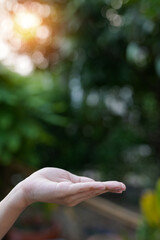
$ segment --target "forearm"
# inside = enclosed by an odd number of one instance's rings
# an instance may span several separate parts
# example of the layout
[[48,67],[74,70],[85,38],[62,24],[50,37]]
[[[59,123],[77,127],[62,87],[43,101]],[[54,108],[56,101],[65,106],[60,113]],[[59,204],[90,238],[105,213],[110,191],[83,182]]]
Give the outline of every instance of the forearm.
[[6,234],[11,227],[22,212],[26,207],[27,206],[25,201],[24,196],[23,190],[20,183],[0,202],[0,240]]

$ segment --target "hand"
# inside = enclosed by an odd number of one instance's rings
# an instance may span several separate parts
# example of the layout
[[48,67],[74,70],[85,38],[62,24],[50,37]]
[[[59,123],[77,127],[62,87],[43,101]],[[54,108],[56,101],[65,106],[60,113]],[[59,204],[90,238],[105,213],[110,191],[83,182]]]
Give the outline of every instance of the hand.
[[77,176],[67,171],[61,169],[55,168],[44,168],[34,173],[30,176],[20,183],[22,187],[26,204],[29,205],[35,202],[47,202],[60,204],[70,206],[75,206],[81,202],[106,192],[122,193],[126,188],[124,184],[116,181],[98,182],[86,177]]
[[66,205],[69,206],[73,206],[83,201],[101,194],[105,192],[109,192],[122,193],[126,188],[124,184],[119,182],[114,181],[104,182],[97,182],[92,179],[84,177],[77,176],[66,171],[61,169],[55,168],[44,168],[34,173],[14,187],[10,193],[0,202],[0,240],[3,237],[19,216],[27,206],[35,202],[48,202]]

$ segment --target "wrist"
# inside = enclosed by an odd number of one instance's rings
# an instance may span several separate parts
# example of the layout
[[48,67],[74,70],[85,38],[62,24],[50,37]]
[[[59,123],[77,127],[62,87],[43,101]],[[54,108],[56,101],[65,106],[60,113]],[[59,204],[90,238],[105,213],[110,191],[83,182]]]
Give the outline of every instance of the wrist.
[[14,209],[19,211],[20,212],[21,212],[29,205],[26,198],[25,193],[23,186],[23,182],[21,182],[15,186],[12,190],[7,197],[9,200],[9,201],[14,208]]
[[0,203],[0,227],[0,239],[2,239],[2,238],[7,232],[14,223],[19,216],[25,209],[28,206],[26,201],[22,185],[20,182],[19,184],[15,186],[12,190]]

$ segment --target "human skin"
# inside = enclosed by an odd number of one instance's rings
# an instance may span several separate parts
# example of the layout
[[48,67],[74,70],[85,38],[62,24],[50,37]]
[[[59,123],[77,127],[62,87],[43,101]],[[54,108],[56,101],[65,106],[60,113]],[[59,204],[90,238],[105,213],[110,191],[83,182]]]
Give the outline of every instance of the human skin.
[[103,182],[95,181],[90,178],[78,176],[71,173],[65,170],[57,168],[44,168],[38,171],[37,171],[24,180],[14,187],[12,191],[0,202],[0,240],[4,236],[19,216],[27,207],[33,203],[38,202],[55,203],[68,206],[69,207],[75,206],[81,202],[104,193],[107,192],[121,193],[127,189],[124,184],[120,182],[114,181],[109,181]]

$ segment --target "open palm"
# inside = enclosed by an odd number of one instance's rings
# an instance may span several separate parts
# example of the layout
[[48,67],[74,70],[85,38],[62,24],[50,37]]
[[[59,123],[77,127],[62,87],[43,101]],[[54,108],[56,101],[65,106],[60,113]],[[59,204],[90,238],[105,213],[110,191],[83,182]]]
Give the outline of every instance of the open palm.
[[56,168],[44,168],[34,173],[22,182],[26,200],[27,200],[28,204],[39,201],[42,202],[48,202],[61,204],[69,206],[73,206],[78,204],[83,201],[101,194],[105,192],[112,192],[119,193],[123,192],[126,188],[124,184],[120,182],[115,181],[99,182],[89,178],[85,177],[78,176],[71,173],[62,169]]

